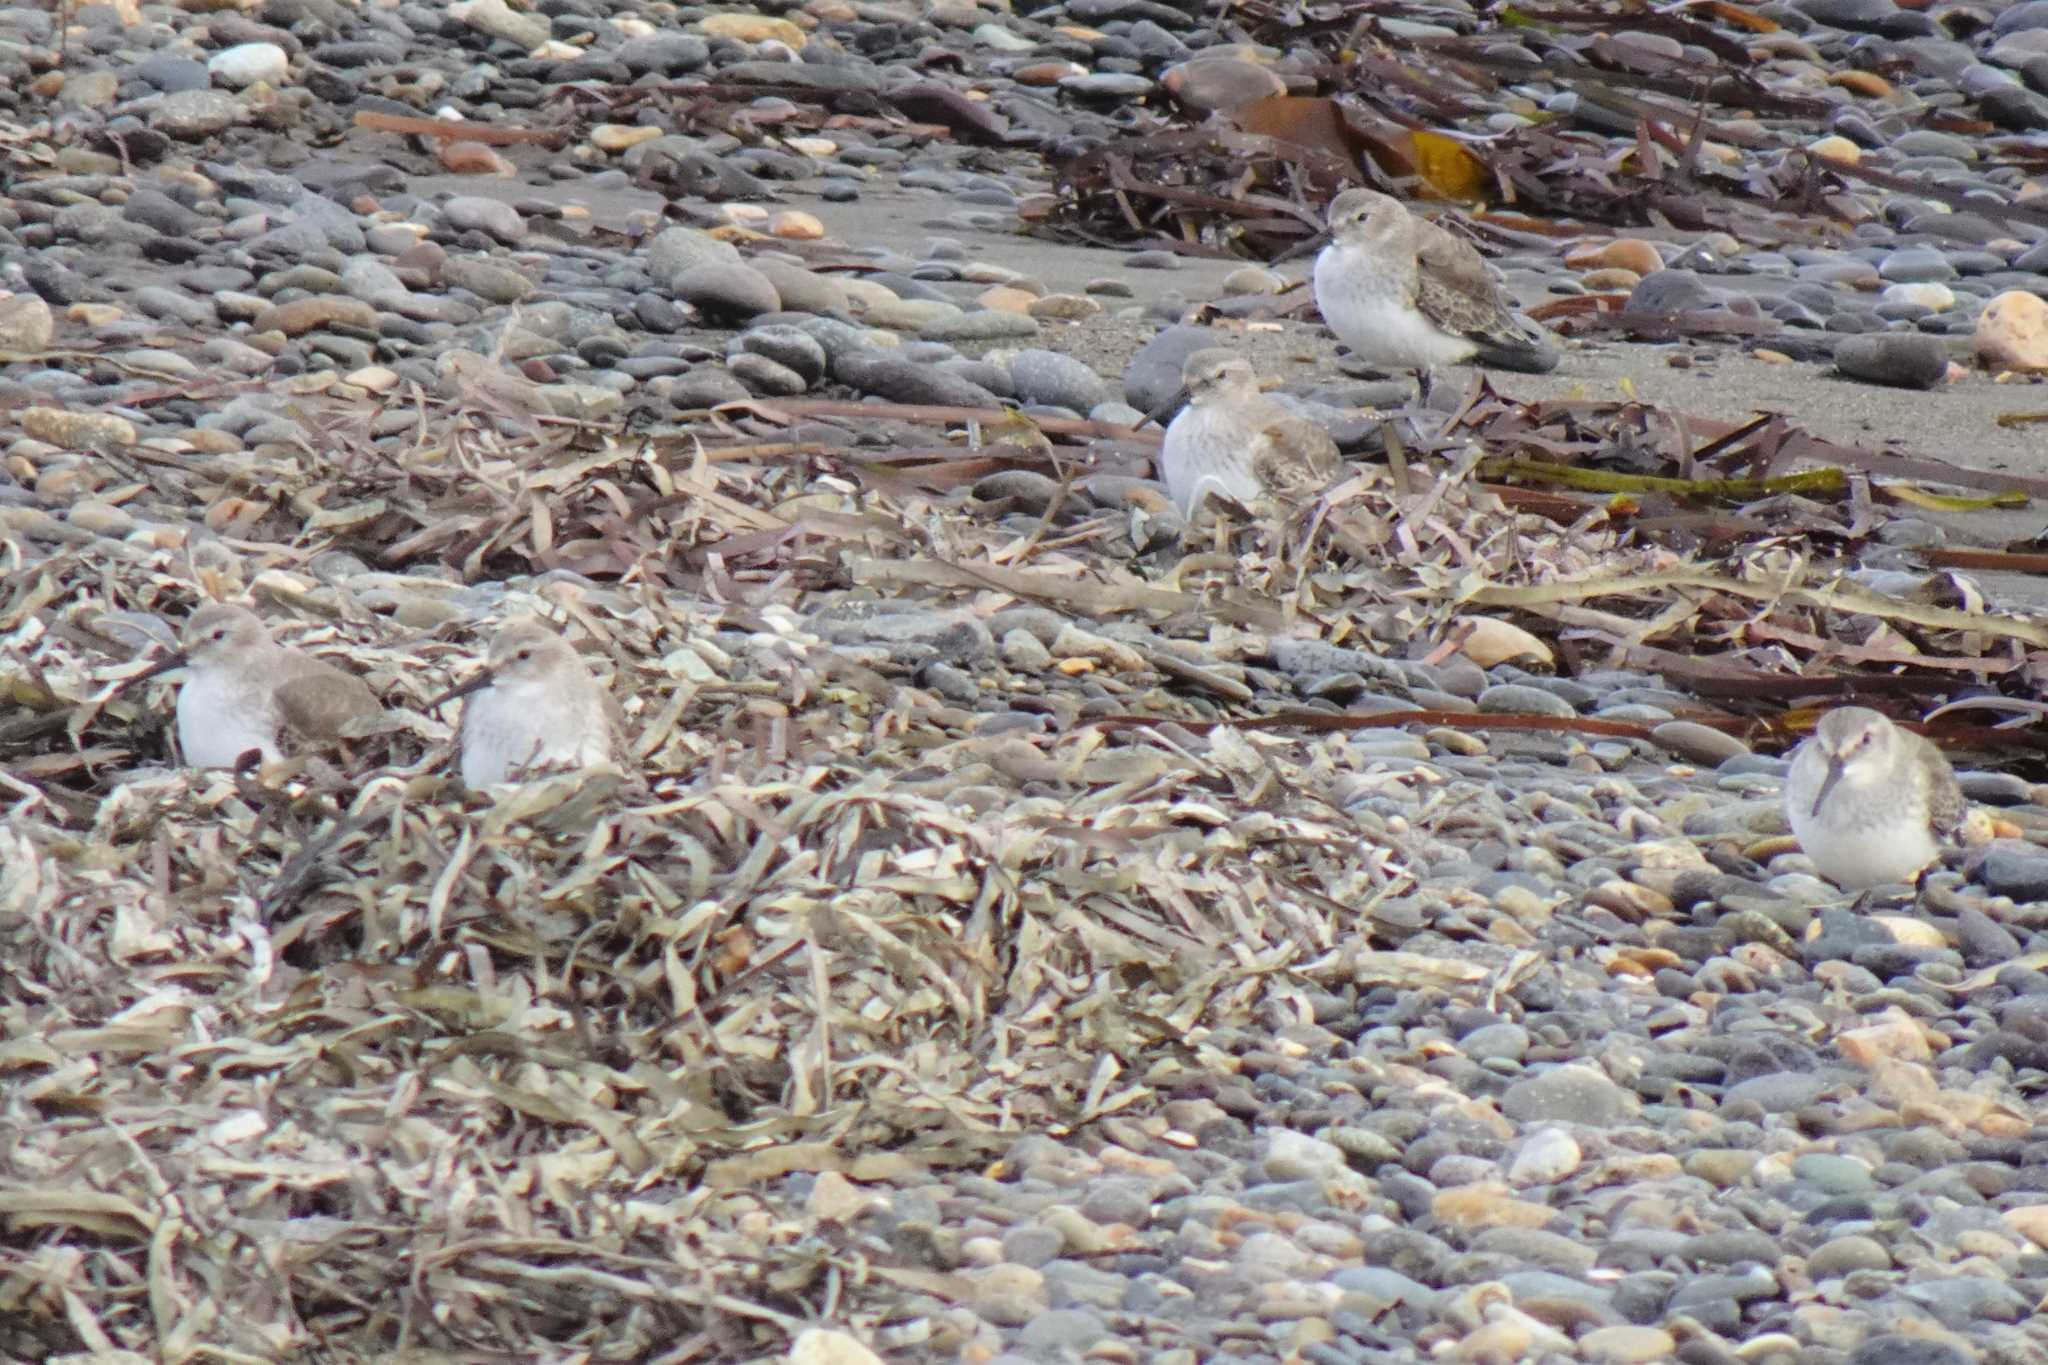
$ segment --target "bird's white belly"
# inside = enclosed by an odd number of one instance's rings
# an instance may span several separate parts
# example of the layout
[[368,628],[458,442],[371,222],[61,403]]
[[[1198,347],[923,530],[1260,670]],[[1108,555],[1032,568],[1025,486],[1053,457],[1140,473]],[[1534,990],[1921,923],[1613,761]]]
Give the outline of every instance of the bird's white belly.
[[272,710],[247,692],[228,687],[218,674],[201,671],[194,674],[180,689],[176,713],[179,745],[186,765],[201,768],[230,766],[249,749],[260,749],[266,762],[275,762],[281,757],[277,742],[277,721]]
[[559,767],[581,767],[609,761],[609,742],[601,720],[546,705],[540,690],[498,683],[471,697],[463,722],[461,769],[464,784],[474,788],[507,781],[527,772]]
[[1838,789],[1830,795],[1819,818],[1796,807],[1788,812],[1793,833],[1808,857],[1822,874],[1847,890],[1911,881],[1921,870],[1938,859],[1941,851],[1924,819],[1909,819],[1902,813],[1889,818],[1846,823],[1827,818],[1838,803],[1846,809],[1848,793]]
[[1200,499],[1212,493],[1228,497],[1250,508],[1261,492],[1248,460],[1254,431],[1219,410],[1189,407],[1173,420],[1162,448],[1160,474],[1170,496],[1185,516],[1193,516]]
[[1314,272],[1314,287],[1317,304],[1329,326],[1363,363],[1384,368],[1417,369],[1460,363],[1474,356],[1478,346],[1468,338],[1448,332],[1425,317],[1395,283],[1350,252],[1329,248],[1318,258]]

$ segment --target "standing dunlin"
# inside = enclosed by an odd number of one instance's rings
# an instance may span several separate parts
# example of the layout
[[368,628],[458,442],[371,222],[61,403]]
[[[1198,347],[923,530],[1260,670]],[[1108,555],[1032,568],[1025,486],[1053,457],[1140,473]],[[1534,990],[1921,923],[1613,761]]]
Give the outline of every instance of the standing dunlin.
[[462,779],[471,789],[519,779],[546,769],[580,768],[611,761],[617,748],[612,699],[571,645],[538,621],[521,621],[505,625],[493,639],[484,671],[432,701],[429,708],[466,696],[457,736]]
[[383,709],[371,689],[359,678],[331,664],[276,643],[259,617],[245,607],[213,603],[194,612],[181,632],[179,649],[136,677],[139,681],[184,667],[190,675],[179,691],[176,710],[178,743],[186,765],[197,767],[234,766],[247,751],[259,751],[266,762],[279,760],[284,735],[315,743],[334,742],[348,722],[378,714]]
[[1161,479],[1185,518],[1192,520],[1205,498],[1219,494],[1262,516],[1292,507],[1324,490],[1343,468],[1338,450],[1327,431],[1261,392],[1252,364],[1227,349],[1211,348],[1192,353],[1183,366],[1183,389],[1188,401],[1168,427],[1159,459]]
[[1941,857],[1942,846],[1958,839],[1968,808],[1945,756],[1927,739],[1896,727],[1887,717],[1869,708],[1847,707],[1828,712],[1794,754],[1785,792],[1787,818],[1801,847],[1823,876],[1852,891],[1911,880]]
[[1477,358],[1480,364],[1541,374],[1557,366],[1558,353],[1514,318],[1484,259],[1467,241],[1412,213],[1399,201],[1375,191],[1354,188],[1338,195],[1329,208],[1330,243],[1318,255],[1313,274],[1315,300],[1327,324],[1363,363],[1383,369],[1424,371]]

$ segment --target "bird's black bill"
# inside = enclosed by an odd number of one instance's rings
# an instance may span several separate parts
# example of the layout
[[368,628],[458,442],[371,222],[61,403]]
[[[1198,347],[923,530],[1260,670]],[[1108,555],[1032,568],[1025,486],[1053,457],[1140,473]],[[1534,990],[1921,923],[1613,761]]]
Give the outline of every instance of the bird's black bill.
[[1327,231],[1321,231],[1298,243],[1273,259],[1269,264],[1274,267],[1294,260],[1317,254],[1332,241],[1332,234]]
[[1177,390],[1164,402],[1146,414],[1140,426],[1149,422],[1164,428],[1175,413],[1186,401],[1188,396],[1185,387]]
[[144,671],[128,679],[128,683],[137,683],[155,678],[188,665],[189,660],[183,651],[174,651],[160,659]]
[[1818,817],[1822,805],[1843,775],[1844,765],[1839,757],[1831,761],[1825,776],[1812,804],[1811,815]]
[[468,696],[489,686],[493,681],[493,674],[487,669],[480,672],[469,680],[450,689],[427,703],[425,709],[429,711],[435,710],[449,702]]

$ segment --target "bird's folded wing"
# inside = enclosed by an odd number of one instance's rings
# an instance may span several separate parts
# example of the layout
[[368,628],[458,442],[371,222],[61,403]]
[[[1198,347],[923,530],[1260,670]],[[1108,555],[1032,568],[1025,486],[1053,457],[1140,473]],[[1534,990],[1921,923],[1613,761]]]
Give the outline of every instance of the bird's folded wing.
[[607,732],[608,745],[612,759],[618,761],[629,751],[627,719],[623,710],[613,693],[609,690],[600,686],[599,691]]
[[1262,427],[1252,442],[1250,456],[1252,476],[1263,490],[1281,501],[1293,502],[1319,495],[1338,474],[1342,460],[1333,440],[1326,429],[1303,417],[1282,416]]
[[279,684],[275,691],[280,714],[292,731],[312,739],[327,740],[338,738],[344,725],[351,721],[375,715],[383,708],[368,685],[353,675],[324,664],[314,664]]
[[1449,332],[1475,339],[1520,339],[1520,333],[1501,296],[1499,287],[1481,255],[1469,243],[1433,225],[1426,225],[1431,229],[1423,233],[1417,259],[1416,308],[1428,319]]
[[1943,842],[1958,842],[1968,815],[1968,803],[1952,773],[1944,763],[1932,773],[1928,795],[1929,823]]

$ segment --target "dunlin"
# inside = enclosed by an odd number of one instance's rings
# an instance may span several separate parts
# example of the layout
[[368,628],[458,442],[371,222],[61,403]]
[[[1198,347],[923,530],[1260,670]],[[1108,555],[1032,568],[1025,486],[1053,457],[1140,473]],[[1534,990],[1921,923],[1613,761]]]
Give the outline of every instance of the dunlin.
[[1557,365],[1558,353],[1516,320],[1483,258],[1467,241],[1410,212],[1401,202],[1375,191],[1354,188],[1336,196],[1327,214],[1332,241],[1318,255],[1313,274],[1315,300],[1327,324],[1362,362],[1385,370],[1422,370],[1477,359],[1481,364],[1535,373],[1546,372]]
[[348,722],[380,713],[381,703],[363,680],[331,664],[275,642],[261,619],[245,607],[212,603],[194,612],[181,632],[179,649],[136,677],[139,681],[184,667],[190,674],[179,691],[176,710],[178,742],[186,764],[196,767],[233,766],[248,751],[258,750],[266,763],[282,757],[280,743],[287,734],[312,743],[334,742]]
[[1252,364],[1227,349],[1209,348],[1190,354],[1183,367],[1183,390],[1188,400],[1166,431],[1159,462],[1162,481],[1185,517],[1192,520],[1203,501],[1214,494],[1231,500],[1261,516],[1291,508],[1325,490],[1343,467],[1330,433],[1261,392]]
[[1898,727],[1877,711],[1858,706],[1831,710],[1795,752],[1785,790],[1787,817],[1801,848],[1822,874],[1848,890],[1909,881],[1940,858],[1943,846],[1958,839],[1968,807],[1946,759],[1931,741]]
[[611,761],[617,746],[611,698],[571,645],[538,621],[521,621],[504,626],[493,639],[483,671],[432,701],[429,710],[455,698],[466,698],[457,736],[462,780],[472,788],[521,779],[548,769],[579,768]]

